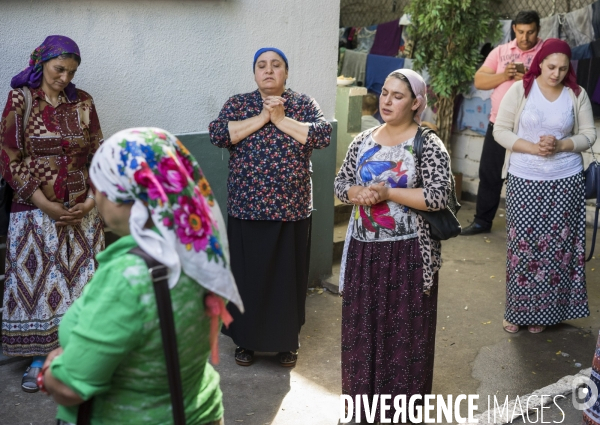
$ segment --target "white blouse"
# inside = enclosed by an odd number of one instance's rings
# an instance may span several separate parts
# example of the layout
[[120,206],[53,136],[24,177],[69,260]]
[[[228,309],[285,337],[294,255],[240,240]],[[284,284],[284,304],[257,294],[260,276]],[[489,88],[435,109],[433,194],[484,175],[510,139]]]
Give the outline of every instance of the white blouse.
[[[559,140],[572,136],[574,121],[574,110],[572,100],[566,87],[556,100],[552,102],[546,99],[540,90],[535,80],[520,118],[518,136],[523,139],[538,144],[541,136],[552,135]],[[554,180],[570,177],[582,171],[583,167],[581,154],[577,152],[560,152],[548,157],[543,157],[526,153],[512,152],[509,165],[508,172],[517,177],[532,180]]]

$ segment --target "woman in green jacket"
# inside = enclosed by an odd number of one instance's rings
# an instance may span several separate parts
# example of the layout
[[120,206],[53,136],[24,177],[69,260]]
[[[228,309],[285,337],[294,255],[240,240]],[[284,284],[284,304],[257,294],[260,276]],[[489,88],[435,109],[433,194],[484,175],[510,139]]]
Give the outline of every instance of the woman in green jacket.
[[[172,424],[171,402],[155,297],[151,278],[144,260],[128,251],[137,246],[169,268],[169,282],[176,330],[187,424],[221,424],[224,415],[218,374],[207,361],[212,347],[215,351],[219,317],[227,324],[230,320],[222,299],[230,300],[243,309],[229,266],[227,244],[221,213],[207,182],[193,157],[173,135],[155,128],[140,128],[121,131],[106,141],[94,156],[89,175],[95,187],[97,206],[108,227],[122,237],[98,256],[99,268],[80,299],[68,310],[59,329],[60,347],[49,355],[39,380],[40,387],[51,395],[59,405],[58,419],[64,423],[75,423],[80,403],[94,397],[91,424],[114,424],[135,423]],[[213,350],[213,361],[218,358]]]

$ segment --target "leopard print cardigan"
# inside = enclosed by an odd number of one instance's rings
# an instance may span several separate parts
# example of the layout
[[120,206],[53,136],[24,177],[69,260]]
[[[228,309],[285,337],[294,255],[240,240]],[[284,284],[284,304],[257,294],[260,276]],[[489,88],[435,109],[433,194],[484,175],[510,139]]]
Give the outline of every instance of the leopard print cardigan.
[[[416,164],[416,187],[422,187],[426,206],[428,211],[435,211],[444,209],[447,205],[451,190],[450,157],[442,142],[432,131],[423,140],[422,169]],[[434,276],[441,266],[441,242],[431,239],[429,225],[421,216],[417,216],[417,234],[423,261],[423,291],[428,294],[434,282]],[[356,168],[358,152],[361,145],[377,127],[362,132],[354,139],[349,148],[344,161],[336,177],[334,185],[335,195],[344,203],[351,204],[348,195],[348,191],[351,187],[356,185]]]

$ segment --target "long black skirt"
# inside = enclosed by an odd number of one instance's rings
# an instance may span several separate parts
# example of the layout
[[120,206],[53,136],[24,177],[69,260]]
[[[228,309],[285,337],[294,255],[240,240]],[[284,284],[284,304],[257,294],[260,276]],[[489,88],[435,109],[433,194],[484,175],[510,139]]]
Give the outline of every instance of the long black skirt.
[[294,351],[299,347],[299,332],[305,321],[305,304],[309,269],[311,218],[292,222],[243,220],[228,216],[228,234],[231,266],[245,309],[244,315],[230,302],[227,307],[234,320],[227,330],[223,326],[223,333],[231,337],[236,345],[252,350],[271,352]]

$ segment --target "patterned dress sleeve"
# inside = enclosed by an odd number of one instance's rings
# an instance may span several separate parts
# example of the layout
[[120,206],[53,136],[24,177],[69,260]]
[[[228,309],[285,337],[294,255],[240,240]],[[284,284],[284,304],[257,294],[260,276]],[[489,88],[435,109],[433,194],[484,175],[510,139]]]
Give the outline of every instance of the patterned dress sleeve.
[[221,110],[217,119],[213,121],[209,124],[209,134],[211,143],[220,148],[229,148],[233,146],[232,144],[228,127],[229,121],[239,121],[239,116],[238,112],[240,109],[240,103],[236,96],[229,98]]
[[423,181],[423,191],[426,205],[428,211],[435,211],[443,209],[447,206],[448,201],[451,190],[450,161],[448,153],[441,140],[435,135],[432,134],[427,136],[427,143],[424,143],[421,164],[421,173]]
[[23,117],[25,109],[25,100],[23,95],[20,90],[15,89],[9,93],[7,102],[2,115],[2,119],[0,123],[0,168],[3,177],[16,192],[21,199],[29,199],[41,184],[39,180],[33,178],[30,173],[28,165],[23,160],[26,156],[24,150]]
[[346,204],[351,204],[351,203],[348,197],[348,191],[352,186],[356,185],[356,167],[359,148],[364,139],[363,134],[359,134],[353,141],[349,147],[343,163],[334,181],[334,189],[336,197]]
[[332,126],[325,118],[318,104],[314,99],[310,99],[307,113],[306,122],[311,123],[307,137],[306,145],[316,149],[326,148],[330,144],[331,138]]

